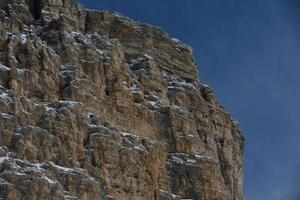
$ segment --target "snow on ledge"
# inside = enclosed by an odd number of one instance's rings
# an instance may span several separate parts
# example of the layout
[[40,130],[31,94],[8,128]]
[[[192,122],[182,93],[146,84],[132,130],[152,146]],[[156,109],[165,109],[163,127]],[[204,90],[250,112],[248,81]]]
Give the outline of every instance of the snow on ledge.
[[3,71],[9,71],[11,69],[9,68],[4,65],[0,63],[0,70]]

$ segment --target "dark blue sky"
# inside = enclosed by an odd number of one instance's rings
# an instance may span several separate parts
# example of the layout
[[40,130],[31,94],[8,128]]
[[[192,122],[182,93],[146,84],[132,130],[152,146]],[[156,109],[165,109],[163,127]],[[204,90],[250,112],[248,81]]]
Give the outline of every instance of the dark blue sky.
[[80,0],[87,8],[117,11],[138,21],[144,22],[163,27],[171,36],[179,39],[193,47],[195,56],[200,69],[200,78],[202,82],[209,84],[215,88],[215,93],[226,108],[232,113],[233,117],[238,119],[246,137],[245,162],[245,192],[248,200],[300,200],[300,192],[300,91],[300,0],[153,0],[149,1],[143,0]]

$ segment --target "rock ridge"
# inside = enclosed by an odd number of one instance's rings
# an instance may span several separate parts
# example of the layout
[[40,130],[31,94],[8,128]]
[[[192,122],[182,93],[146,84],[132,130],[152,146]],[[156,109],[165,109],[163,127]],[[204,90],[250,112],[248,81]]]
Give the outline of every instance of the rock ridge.
[[169,36],[163,29],[147,24],[138,23],[118,13],[90,10],[72,0],[1,0],[0,5],[0,199],[12,199],[123,200],[178,200],[183,199],[206,200],[243,200],[243,153],[244,139],[238,124],[214,97],[212,88],[200,82],[192,48]]

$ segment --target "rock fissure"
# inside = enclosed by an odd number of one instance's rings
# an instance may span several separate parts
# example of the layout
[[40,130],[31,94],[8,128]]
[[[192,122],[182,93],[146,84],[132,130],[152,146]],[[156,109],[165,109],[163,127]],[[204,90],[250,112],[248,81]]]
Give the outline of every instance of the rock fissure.
[[35,20],[39,20],[41,16],[41,12],[43,7],[43,4],[41,0],[27,0],[29,7],[29,9],[31,13]]

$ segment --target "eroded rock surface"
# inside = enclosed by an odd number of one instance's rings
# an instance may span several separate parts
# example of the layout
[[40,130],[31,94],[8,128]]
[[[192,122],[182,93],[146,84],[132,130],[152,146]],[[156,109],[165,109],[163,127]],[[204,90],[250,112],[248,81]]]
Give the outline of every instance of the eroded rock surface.
[[178,200],[183,199],[206,200],[243,200],[243,137],[237,123],[229,115],[214,97],[212,89],[199,82],[197,68],[190,47],[171,37],[161,29],[147,24],[140,24],[117,13],[88,10],[71,0],[0,0],[0,199],[36,199],[129,200]]

